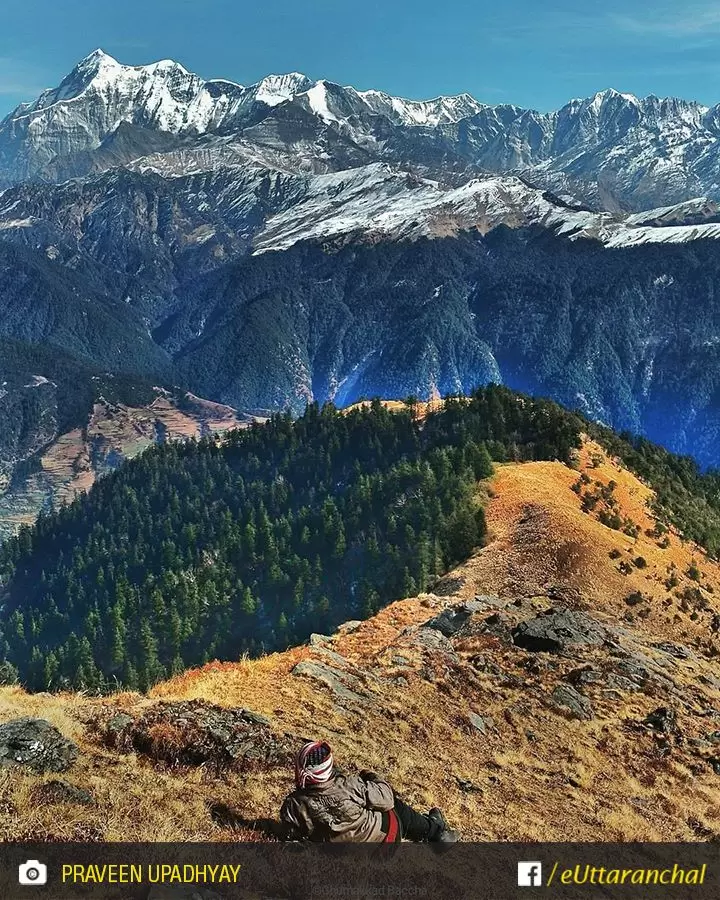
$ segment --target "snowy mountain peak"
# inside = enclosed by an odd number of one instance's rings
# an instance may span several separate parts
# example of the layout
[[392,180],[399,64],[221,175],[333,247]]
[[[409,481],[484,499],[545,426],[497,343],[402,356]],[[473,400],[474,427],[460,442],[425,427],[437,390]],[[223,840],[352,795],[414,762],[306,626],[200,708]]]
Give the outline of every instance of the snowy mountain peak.
[[106,74],[111,78],[124,67],[101,49],[97,49],[79,62],[67,76],[63,79],[58,87],[44,91],[35,103],[23,104],[23,110],[38,110],[45,109],[59,102],[75,99],[98,77]]
[[293,72],[284,74],[272,74],[264,78],[254,86],[256,100],[272,107],[291,99],[296,95],[306,90],[312,85],[312,81],[302,73]]
[[64,84],[75,84],[85,86],[102,73],[112,72],[118,74],[125,67],[114,58],[101,49],[97,49],[79,62],[63,81],[58,89],[58,93]]
[[602,103],[620,100],[636,105],[640,102],[634,94],[625,92],[620,92],[613,88],[610,88],[600,91],[595,94],[593,99]]
[[97,49],[80,61],[56,88],[44,91],[35,103],[21,105],[18,111],[24,115],[46,110],[56,105],[78,100],[83,95],[90,91],[107,106],[123,96],[132,100],[133,92],[139,91],[138,100],[145,93],[152,92],[159,83],[176,84],[180,81],[190,81],[195,88],[201,84],[200,79],[190,73],[181,65],[171,60],[164,60],[145,66],[125,66],[101,49]]
[[120,65],[113,57],[108,54],[101,48],[97,48],[77,64],[76,68],[98,64],[108,61],[116,65]]
[[331,100],[330,98],[334,85],[324,80],[319,80],[312,85],[308,90],[304,91],[302,96],[307,99],[310,108],[313,113],[326,122],[339,122],[340,118],[336,114],[331,107]]
[[462,119],[476,114],[485,107],[467,92],[454,96],[441,96],[427,100],[412,100],[393,96],[377,90],[354,92],[372,112],[386,116],[400,124],[407,125],[435,126],[454,123]]

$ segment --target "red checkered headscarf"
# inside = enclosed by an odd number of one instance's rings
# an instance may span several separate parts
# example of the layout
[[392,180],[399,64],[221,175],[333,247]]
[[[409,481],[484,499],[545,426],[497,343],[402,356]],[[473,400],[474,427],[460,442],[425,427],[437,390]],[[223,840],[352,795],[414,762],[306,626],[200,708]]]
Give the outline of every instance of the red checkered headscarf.
[[326,783],[332,777],[334,766],[332,751],[329,744],[324,741],[312,741],[305,744],[297,754],[295,760],[295,775],[296,785],[300,788],[304,788],[308,785],[318,785]]

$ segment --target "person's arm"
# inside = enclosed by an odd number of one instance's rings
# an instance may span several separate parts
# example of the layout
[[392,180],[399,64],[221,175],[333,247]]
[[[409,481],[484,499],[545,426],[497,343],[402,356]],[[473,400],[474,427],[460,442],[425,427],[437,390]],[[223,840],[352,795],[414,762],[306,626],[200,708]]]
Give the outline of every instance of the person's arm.
[[358,778],[364,789],[365,801],[368,809],[380,811],[389,811],[394,807],[395,801],[394,791],[388,783],[372,772],[362,771]]
[[306,818],[302,816],[298,805],[293,796],[288,796],[281,807],[280,818],[283,834],[283,840],[288,841],[298,841],[307,840],[310,836],[310,830],[308,826]]

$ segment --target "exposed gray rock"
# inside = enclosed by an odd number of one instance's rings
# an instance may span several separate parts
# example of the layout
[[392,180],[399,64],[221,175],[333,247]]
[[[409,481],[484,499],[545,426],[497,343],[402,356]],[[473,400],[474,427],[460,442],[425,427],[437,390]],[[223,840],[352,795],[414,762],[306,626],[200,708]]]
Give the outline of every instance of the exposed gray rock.
[[575,718],[585,720],[593,719],[594,713],[590,700],[569,684],[560,684],[552,691],[551,700],[552,705],[569,712]]
[[449,638],[461,633],[470,621],[474,614],[487,611],[487,604],[477,599],[448,607],[435,617],[424,623],[424,627],[435,629]]
[[677,666],[674,660],[666,657],[659,661],[651,658],[639,651],[625,653],[625,658],[618,662],[615,667],[618,673],[636,683],[641,689],[650,688],[655,691],[664,691],[671,692],[675,690],[676,686],[672,678],[664,670],[673,669]]
[[476,595],[473,602],[478,607],[478,611],[483,611],[488,609],[497,607],[501,602],[498,597],[490,595]]
[[328,643],[332,641],[331,637],[326,635],[315,633],[310,634],[309,642],[310,646],[315,648],[320,647],[324,647]]
[[528,687],[528,681],[513,673],[501,673],[497,676],[497,683],[502,686],[517,689],[524,689]]
[[463,793],[482,793],[482,788],[474,783],[472,780],[460,778],[456,775],[456,779],[458,786]]
[[318,657],[325,661],[341,668],[348,665],[348,661],[340,654],[324,646],[319,646],[317,645],[312,648],[313,656]]
[[690,649],[683,645],[667,641],[663,641],[653,645],[655,649],[667,654],[677,659],[688,659],[693,655]]
[[623,677],[634,682],[638,688],[644,687],[650,680],[651,676],[647,667],[631,660],[626,660],[617,664],[616,668],[618,672]]
[[614,702],[619,702],[623,700],[623,695],[621,691],[616,689],[611,689],[605,688],[600,692],[600,696],[602,699]]
[[617,674],[611,673],[607,677],[606,685],[610,689],[616,690],[627,693],[636,692],[640,691],[643,687],[636,681]]
[[573,670],[565,676],[565,680],[575,686],[579,685],[596,684],[603,683],[605,679],[604,673],[597,669],[588,666],[583,668]]
[[565,676],[564,680],[575,686],[592,685],[602,686],[605,690],[605,695],[612,699],[617,699],[617,691],[624,692],[636,692],[642,689],[644,682],[632,679],[616,673],[604,671],[588,666],[583,668],[574,669]]
[[412,639],[412,643],[434,652],[442,653],[448,657],[454,662],[459,662],[459,658],[455,652],[450,640],[441,633],[433,628],[425,627],[420,627]]
[[546,593],[548,598],[564,607],[582,602],[582,595],[579,589],[571,585],[565,584],[556,584],[549,587]]
[[361,705],[366,703],[368,698],[359,694],[354,688],[361,687],[359,679],[347,672],[335,669],[322,663],[306,660],[298,663],[292,670],[292,674],[310,678],[326,686],[339,699]]
[[495,663],[491,658],[484,654],[477,654],[469,660],[470,663],[476,671],[492,676],[497,676],[503,673],[502,668]]
[[552,611],[521,623],[512,631],[513,642],[518,646],[534,652],[542,651],[556,653],[562,653],[584,645],[602,645],[606,636],[606,631],[601,625],[584,613],[565,609]]
[[677,713],[672,709],[668,707],[659,707],[648,715],[644,720],[643,724],[657,731],[665,733],[675,733],[679,730],[678,725]]
[[483,717],[471,711],[467,716],[472,727],[482,735],[486,735],[488,730],[488,726]]
[[510,621],[507,615],[502,612],[497,612],[492,614],[483,620],[478,630],[482,633],[489,634],[497,638],[503,643],[510,644],[512,641],[512,631]]
[[246,721],[267,727],[271,726],[271,721],[268,717],[253,711],[244,708],[237,711],[242,717]]
[[119,734],[125,730],[130,725],[134,722],[133,717],[124,713],[118,713],[111,718],[107,723],[105,727],[106,732],[110,734]]
[[214,705],[203,700],[159,702],[144,710],[142,715],[130,721],[122,731],[99,727],[100,733],[107,744],[120,752],[136,752],[156,762],[172,766],[203,766],[218,772],[230,769],[242,771],[263,766],[286,765],[292,757],[294,745],[287,736],[276,733],[265,716],[240,708],[230,709]]
[[26,767],[38,773],[57,772],[65,771],[77,760],[78,748],[76,744],[63,736],[59,730],[45,720],[26,717],[22,717],[0,725],[0,765],[5,767],[18,765]]

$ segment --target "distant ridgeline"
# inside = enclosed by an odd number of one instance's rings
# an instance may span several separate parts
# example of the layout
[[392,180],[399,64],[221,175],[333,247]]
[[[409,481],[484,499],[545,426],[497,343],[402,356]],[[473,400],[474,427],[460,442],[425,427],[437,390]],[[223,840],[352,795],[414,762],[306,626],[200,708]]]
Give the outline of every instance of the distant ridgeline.
[[480,391],[468,400],[453,400],[421,422],[412,405],[394,414],[377,401],[346,413],[313,404],[297,422],[282,414],[264,425],[237,431],[218,444],[212,439],[156,447],[102,480],[86,495],[26,529],[0,549],[1,655],[5,680],[17,678],[31,689],[81,688],[107,690],[123,686],[142,689],[189,666],[284,648],[350,618],[369,616],[384,604],[420,591],[482,543],[486,527],[476,483],[492,474],[492,459],[567,459],[579,442],[580,420],[550,402],[528,400],[494,386]]

